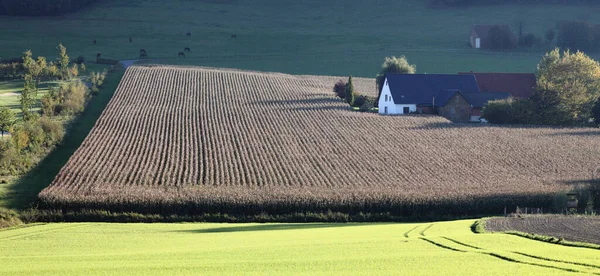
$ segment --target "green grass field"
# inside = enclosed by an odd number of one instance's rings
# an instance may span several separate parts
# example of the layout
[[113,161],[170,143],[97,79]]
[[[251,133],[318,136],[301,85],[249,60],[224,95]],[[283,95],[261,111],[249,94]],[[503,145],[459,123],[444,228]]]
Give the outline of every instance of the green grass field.
[[103,275],[116,274],[139,275],[273,274],[388,275],[573,275],[577,272],[586,273],[600,273],[599,250],[569,247],[545,243],[505,234],[473,234],[470,230],[471,221],[413,224],[186,224],[131,224],[69,223],[38,225],[15,229],[0,231],[0,275]]
[[[296,74],[374,76],[386,55],[405,55],[416,64],[419,73],[454,73],[461,71],[533,72],[543,52],[553,46],[547,45],[539,49],[509,53],[491,52],[471,49],[467,44],[471,24],[507,24],[514,27],[518,21],[524,21],[525,31],[541,36],[559,20],[583,20],[600,23],[600,5],[502,5],[436,9],[427,7],[424,0],[386,1],[365,1],[351,0],[342,2],[330,1],[274,1],[260,0],[197,1],[181,0],[172,1],[146,0],[127,1],[107,0],[77,13],[53,18],[22,18],[0,17],[0,36],[14,38],[0,41],[0,57],[16,57],[30,47],[36,55],[56,56],[56,44],[63,42],[68,49],[71,57],[82,55],[91,61],[99,51],[104,58],[121,59],[136,59],[140,48],[146,49],[151,59],[164,63],[188,64],[284,72]],[[185,47],[190,47],[192,51],[186,58],[177,58],[177,54]],[[192,32],[192,37],[186,37],[185,32]],[[231,39],[231,34],[237,34],[237,39]],[[134,43],[127,41],[130,36]]]

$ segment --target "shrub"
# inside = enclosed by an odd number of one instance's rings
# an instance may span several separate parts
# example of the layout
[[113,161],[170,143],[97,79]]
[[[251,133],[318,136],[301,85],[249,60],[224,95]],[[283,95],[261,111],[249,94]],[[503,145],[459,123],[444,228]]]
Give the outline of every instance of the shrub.
[[512,49],[516,48],[517,44],[512,33],[507,29],[496,26],[490,28],[488,35],[490,38],[491,49],[502,50]]
[[[98,93],[99,92],[99,88],[102,87],[103,84],[107,74],[107,71],[105,71],[101,73],[99,72],[92,72],[90,76],[90,81],[92,85],[91,91],[94,95]],[[334,93],[336,88],[337,87],[334,87]]]
[[360,111],[365,112],[372,111],[370,110],[376,106],[376,99],[372,97],[366,97],[365,101],[360,106]]
[[79,113],[83,111],[88,96],[87,88],[85,84],[80,81],[76,81],[68,84],[68,85],[61,87],[61,92],[59,96],[60,97],[64,98],[64,100],[59,106],[60,113],[66,115],[71,115]]
[[4,134],[4,132],[9,132],[12,127],[15,123],[16,119],[14,113],[7,107],[1,107],[0,110],[0,132],[2,132],[2,137]]
[[369,96],[361,95],[357,95],[354,100],[354,102],[353,106],[356,107],[360,107],[367,101],[368,97]]
[[50,117],[55,115],[57,103],[57,99],[55,98],[56,92],[57,88],[53,87],[51,87],[49,93],[45,94],[41,99],[42,109],[42,115]]
[[511,107],[513,99],[509,98],[510,99],[506,99],[490,101],[482,108],[483,115],[482,117],[491,123],[498,124],[508,124],[511,120]]
[[35,152],[39,152],[46,138],[45,133],[40,124],[38,120],[26,122],[22,125],[22,129],[26,132],[29,140],[29,147],[30,151]]
[[0,207],[0,228],[5,228],[14,226],[19,225],[23,223],[19,218],[19,216],[17,212],[16,211]]
[[73,62],[73,63],[81,65],[82,63],[83,65],[85,61],[85,57],[81,55],[77,57]]
[[558,23],[557,46],[563,48],[568,48],[573,50],[590,51],[594,51],[600,49],[599,41],[600,43],[600,28],[596,25],[580,21],[566,21]]
[[46,117],[41,117],[39,123],[41,128],[45,134],[45,142],[46,146],[52,146],[61,142],[63,138],[65,133],[63,124],[57,121],[50,119]]
[[338,97],[342,99],[346,98],[345,97],[345,94],[346,84],[343,80],[339,80],[334,86],[333,91],[336,95]]
[[524,34],[524,35],[520,37],[518,42],[520,47],[528,47],[530,48],[537,44],[538,44],[539,39],[533,34],[529,33],[528,34]]
[[18,154],[24,151],[29,144],[30,140],[27,132],[20,126],[14,128],[11,138],[15,150]]

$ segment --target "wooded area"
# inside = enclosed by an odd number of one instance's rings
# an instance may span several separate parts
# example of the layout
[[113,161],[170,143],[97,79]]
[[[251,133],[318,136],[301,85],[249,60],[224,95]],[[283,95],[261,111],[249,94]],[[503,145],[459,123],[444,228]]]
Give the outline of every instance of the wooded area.
[[600,0],[426,0],[429,4],[434,5],[456,6],[461,5],[480,5],[503,4],[596,4],[600,3]]

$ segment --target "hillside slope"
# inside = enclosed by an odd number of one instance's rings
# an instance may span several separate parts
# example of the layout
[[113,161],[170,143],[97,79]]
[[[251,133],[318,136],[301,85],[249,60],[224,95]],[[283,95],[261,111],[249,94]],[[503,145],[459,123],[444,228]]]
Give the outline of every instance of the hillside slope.
[[600,158],[600,131],[592,129],[519,128],[453,124],[438,116],[385,116],[350,111],[345,103],[333,97],[329,78],[169,66],[135,66],[128,69],[115,95],[89,135],[49,187],[40,194],[41,199],[52,206],[67,208],[103,208],[128,211],[174,213],[218,212],[235,214],[272,213],[288,213],[304,211],[387,212],[402,215],[415,215],[433,212],[442,215],[500,213],[505,206],[550,207],[555,193],[571,189],[574,182],[587,179]]

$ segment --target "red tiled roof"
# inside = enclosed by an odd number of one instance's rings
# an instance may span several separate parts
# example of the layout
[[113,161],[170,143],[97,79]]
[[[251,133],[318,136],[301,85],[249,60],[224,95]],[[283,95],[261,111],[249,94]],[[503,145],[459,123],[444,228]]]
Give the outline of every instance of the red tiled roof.
[[461,72],[458,74],[467,75],[474,75],[476,79],[481,92],[507,92],[516,98],[527,98],[533,95],[536,85],[536,76],[532,73],[483,73]]

